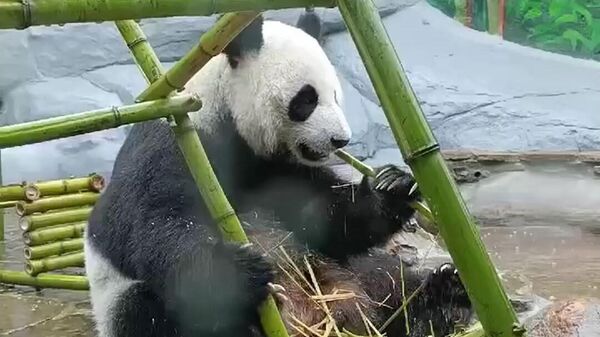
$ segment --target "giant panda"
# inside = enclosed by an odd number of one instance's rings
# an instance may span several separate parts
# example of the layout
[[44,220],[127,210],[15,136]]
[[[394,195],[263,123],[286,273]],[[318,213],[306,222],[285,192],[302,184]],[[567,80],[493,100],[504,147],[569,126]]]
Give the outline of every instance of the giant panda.
[[[461,310],[470,308],[470,303],[454,267],[449,262],[427,274],[407,268],[400,276],[401,259],[376,249],[402,228],[413,212],[408,203],[421,197],[413,177],[395,165],[378,167],[376,178],[364,177],[358,184],[341,179],[326,163],[335,150],[347,145],[352,134],[342,111],[343,94],[335,70],[317,41],[318,19],[304,17],[296,27],[258,17],[186,84],[184,92],[198,94],[203,101],[203,107],[190,115],[220,183],[237,214],[251,214],[255,210],[264,210],[278,220],[259,225],[249,218],[245,229],[254,244],[242,245],[224,242],[195,184],[167,121],[157,120],[140,123],[133,126],[116,158],[110,182],[93,209],[85,234],[85,267],[89,281],[93,317],[100,337],[129,337],[212,336],[227,337],[264,336],[257,311],[270,292],[274,295],[290,333],[295,334],[291,320],[296,316],[309,325],[319,322],[322,314],[276,266],[282,262],[268,252],[284,246],[298,263],[310,261],[323,292],[335,289],[348,289],[359,295],[355,300],[344,300],[331,304],[331,312],[341,328],[361,332],[366,328],[356,305],[376,324],[380,324],[402,303],[401,276],[409,293],[422,283],[426,285],[410,306],[411,336],[421,336],[429,331],[429,319],[433,322],[437,336],[448,333]],[[404,317],[400,317],[386,331],[389,336],[406,336]]]

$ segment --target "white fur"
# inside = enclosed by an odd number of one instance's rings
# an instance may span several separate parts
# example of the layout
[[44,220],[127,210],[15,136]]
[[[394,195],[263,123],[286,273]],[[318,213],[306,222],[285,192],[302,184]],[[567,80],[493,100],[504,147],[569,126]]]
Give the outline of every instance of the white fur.
[[[297,28],[275,21],[265,21],[263,27],[264,44],[259,52],[242,57],[236,69],[231,69],[224,54],[215,57],[198,73],[188,82],[185,91],[198,93],[203,101],[203,108],[197,113],[192,114],[192,119],[198,127],[210,133],[216,122],[226,113],[230,112],[235,121],[238,131],[257,155],[270,156],[282,145],[286,146],[303,162],[310,165],[317,164],[303,160],[297,147],[300,143],[304,143],[317,152],[331,154],[335,149],[331,143],[331,138],[348,139],[352,136],[340,104],[343,100],[343,94],[335,69],[318,43],[314,38]],[[288,104],[304,84],[310,84],[315,88],[319,96],[318,106],[309,118],[303,122],[291,122],[287,115]]]
[[115,269],[108,260],[101,255],[93,246],[86,234],[84,234],[84,249],[86,274],[88,278],[90,286],[90,293],[93,315],[98,333],[98,337],[112,337],[114,334],[111,324],[114,313],[114,308],[119,298],[135,281],[124,276]]

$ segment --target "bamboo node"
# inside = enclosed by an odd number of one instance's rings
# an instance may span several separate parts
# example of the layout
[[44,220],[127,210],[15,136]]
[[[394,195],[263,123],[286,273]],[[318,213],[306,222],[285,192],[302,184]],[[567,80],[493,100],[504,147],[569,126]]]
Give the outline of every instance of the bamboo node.
[[112,106],[111,108],[113,113],[116,125],[120,126],[121,125],[122,125],[121,115],[120,111],[119,111],[117,106]]
[[18,28],[22,29],[25,29],[32,25],[31,14],[31,4],[29,0],[21,0],[23,19],[23,23],[21,27]]
[[144,37],[138,37],[132,41],[128,43],[127,42],[127,47],[131,49],[135,47],[137,45],[144,42],[147,42],[147,39]]
[[169,79],[168,73],[165,73],[163,77],[164,77],[164,81],[171,89],[175,91],[180,92],[184,90],[184,87],[181,87],[181,88],[173,84],[172,83]]
[[439,151],[440,147],[438,143],[434,141],[434,143],[424,146],[413,151],[406,156],[405,161],[408,164],[414,160],[425,156],[429,154],[434,152]]
[[40,189],[33,185],[27,185],[24,190],[26,199],[30,201],[34,201],[40,198],[41,194]]
[[219,224],[227,219],[231,217],[236,216],[236,212],[231,209],[228,210],[228,211],[218,217],[215,218],[215,219],[218,225]]

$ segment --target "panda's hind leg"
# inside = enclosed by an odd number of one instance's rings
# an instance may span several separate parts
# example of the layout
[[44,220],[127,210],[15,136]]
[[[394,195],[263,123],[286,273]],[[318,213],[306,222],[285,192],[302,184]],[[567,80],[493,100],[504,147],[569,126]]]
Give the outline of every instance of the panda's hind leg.
[[350,259],[349,267],[360,279],[368,295],[375,301],[382,302],[386,306],[381,309],[385,321],[403,304],[403,298],[408,298],[419,286],[423,285],[419,293],[412,299],[407,308],[408,316],[408,323],[404,318],[404,314],[399,315],[388,326],[384,332],[390,337],[421,336],[431,334],[430,320],[436,336],[444,336],[453,332],[455,323],[466,324],[472,313],[472,307],[464,287],[452,263],[445,263],[432,270],[420,269],[403,263],[400,257],[392,255],[382,251],[376,251]]
[[133,284],[119,296],[114,305],[114,312],[112,316],[111,323],[112,337],[171,337],[182,336],[178,332],[175,324],[167,316],[164,309],[164,304],[148,286],[143,282],[137,282]]

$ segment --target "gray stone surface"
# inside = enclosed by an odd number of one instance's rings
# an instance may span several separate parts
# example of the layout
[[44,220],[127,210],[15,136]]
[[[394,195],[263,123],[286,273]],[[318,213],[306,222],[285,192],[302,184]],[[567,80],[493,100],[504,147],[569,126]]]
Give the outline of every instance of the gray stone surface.
[[[378,5],[390,35],[431,125],[443,148],[473,148],[493,150],[554,149],[600,149],[600,115],[596,112],[600,103],[600,64],[518,46],[480,32],[468,30],[420,0],[378,0]],[[30,28],[24,31],[0,31],[0,123],[14,123],[120,104],[129,104],[146,85],[112,23],[102,23]],[[347,115],[354,134],[349,151],[375,165],[390,162],[400,163],[402,159],[361,61],[337,9],[316,9],[322,16],[326,34],[324,45],[342,77]],[[120,129],[2,151],[4,182],[42,179],[109,171],[125,132]],[[142,20],[141,24],[150,41],[167,67],[184,54],[215,20],[215,16],[198,18],[188,17]],[[266,12],[268,17],[294,24],[301,9]]]
[[[468,30],[425,3],[421,2],[412,7],[394,14],[384,19],[387,29],[430,124],[443,148],[472,148],[496,150],[561,150],[574,149],[591,150],[600,148],[600,116],[597,112],[600,105],[600,63],[576,59],[520,46],[477,31]],[[340,72],[362,95],[361,100],[379,102],[349,35],[343,33],[330,36],[325,43],[327,51]],[[375,133],[364,139],[354,139],[369,149],[379,149],[395,146],[386,122],[379,110],[373,116],[372,109],[353,104],[348,111],[359,124],[369,124],[369,132]],[[368,150],[364,154],[373,154]]]

